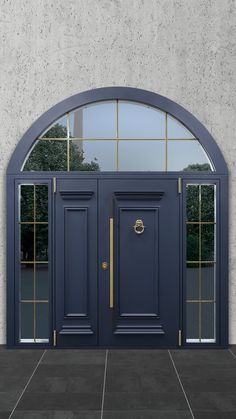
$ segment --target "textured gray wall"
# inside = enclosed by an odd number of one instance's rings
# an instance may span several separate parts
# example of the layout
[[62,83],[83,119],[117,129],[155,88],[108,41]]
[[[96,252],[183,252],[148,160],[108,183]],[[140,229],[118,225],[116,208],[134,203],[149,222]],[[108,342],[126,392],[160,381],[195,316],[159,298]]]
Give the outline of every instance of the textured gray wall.
[[228,164],[230,177],[230,342],[236,344],[236,182],[235,175],[236,143],[235,128],[236,94],[235,72],[236,66],[235,30],[236,22],[236,4],[233,0],[0,0],[0,139],[1,143],[0,152],[0,290],[0,343],[5,343],[5,281],[5,175],[7,164],[16,144],[27,129],[40,115],[54,104],[71,95],[92,88],[117,85],[137,87],[150,90],[166,96],[182,105],[195,115],[209,130],[219,145]]

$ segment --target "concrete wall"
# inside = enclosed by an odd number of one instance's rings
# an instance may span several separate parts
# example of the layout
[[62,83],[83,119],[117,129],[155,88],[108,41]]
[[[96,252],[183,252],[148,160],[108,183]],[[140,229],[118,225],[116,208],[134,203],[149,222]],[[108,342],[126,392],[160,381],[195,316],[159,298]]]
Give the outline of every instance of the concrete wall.
[[9,159],[17,143],[30,125],[46,110],[66,97],[91,88],[116,85],[138,87],[162,94],[182,105],[195,115],[209,130],[219,145],[227,161],[230,173],[230,342],[236,344],[236,180],[235,176],[236,146],[235,124],[236,92],[235,74],[236,62],[235,34],[236,18],[236,2],[232,0],[35,0],[0,0],[0,142],[0,281],[0,343],[5,343],[5,291],[6,285],[5,262],[5,173]]

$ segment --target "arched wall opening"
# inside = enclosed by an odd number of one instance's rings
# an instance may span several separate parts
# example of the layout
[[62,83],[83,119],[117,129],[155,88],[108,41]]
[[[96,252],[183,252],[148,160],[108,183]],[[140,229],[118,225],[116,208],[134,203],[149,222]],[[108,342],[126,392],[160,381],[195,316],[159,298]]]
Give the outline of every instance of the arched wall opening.
[[[154,93],[132,88],[113,87],[93,90],[76,95],[61,102],[41,116],[25,134],[15,149],[8,167],[8,343],[10,347],[35,346],[81,347],[86,346],[136,346],[176,347],[182,345],[193,347],[224,347],[228,343],[227,277],[227,166],[217,145],[209,133],[195,117],[176,103]],[[143,258],[142,264],[137,271],[135,261]],[[139,235],[137,225],[144,227]],[[171,259],[173,268],[167,267]],[[130,249],[123,253],[124,246]]]

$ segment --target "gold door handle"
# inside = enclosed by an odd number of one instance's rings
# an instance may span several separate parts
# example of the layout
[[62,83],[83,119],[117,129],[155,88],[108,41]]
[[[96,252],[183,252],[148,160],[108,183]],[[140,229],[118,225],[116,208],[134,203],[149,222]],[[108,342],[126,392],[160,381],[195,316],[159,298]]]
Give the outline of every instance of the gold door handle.
[[114,273],[113,261],[114,253],[113,243],[114,239],[114,231],[113,218],[110,218],[110,300],[109,307],[112,308],[114,307],[114,281],[113,283],[114,279],[113,277]]

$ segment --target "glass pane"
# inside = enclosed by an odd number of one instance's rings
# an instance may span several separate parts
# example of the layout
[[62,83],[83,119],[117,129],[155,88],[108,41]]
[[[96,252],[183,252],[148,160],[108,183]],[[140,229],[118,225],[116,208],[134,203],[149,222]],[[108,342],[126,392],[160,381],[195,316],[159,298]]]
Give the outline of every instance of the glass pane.
[[119,101],[119,115],[118,119],[119,123],[119,138],[165,138],[165,113],[161,111],[155,109],[149,106],[137,103]]
[[30,154],[27,160],[23,169],[25,171],[67,171],[67,140],[39,140],[35,145]]
[[210,261],[216,260],[215,259],[214,250],[214,246],[215,228],[214,224],[209,224],[211,225],[206,224],[201,226],[201,260]]
[[163,140],[158,141],[150,140],[152,141],[144,140],[146,141],[136,140],[120,140],[119,143],[119,170],[124,171],[161,171],[165,170],[165,141]]
[[81,138],[116,138],[116,101],[110,102],[102,102],[94,104],[84,107],[78,109],[70,114],[70,137]]
[[49,337],[49,307],[48,303],[37,303],[36,306],[36,338],[39,339],[48,339]]
[[21,252],[21,260],[28,261],[33,261],[34,259],[34,226],[31,224],[21,224],[20,227],[20,232]]
[[187,222],[188,221],[194,222],[199,221],[199,185],[187,185],[186,205],[187,218]]
[[30,222],[34,221],[34,186],[32,185],[21,185],[20,188],[20,216],[19,218],[21,222]]
[[41,137],[44,138],[66,138],[67,136],[67,115],[63,117],[55,122]]
[[187,260],[190,261],[199,261],[199,225],[193,225],[189,224],[191,225],[187,225]]
[[186,275],[186,294],[187,300],[198,300],[199,298],[199,265],[197,264],[187,264]]
[[36,260],[39,261],[47,261],[48,259],[48,226],[46,225],[36,225]]
[[20,299],[23,300],[33,300],[34,298],[34,265],[32,264],[21,264],[21,276]]
[[201,320],[202,318],[201,325],[201,338],[204,339],[214,339],[215,337],[215,304],[213,303],[202,303],[201,306]]
[[48,220],[48,186],[46,185],[36,185],[35,187],[36,203],[35,207],[36,213],[36,221],[39,222],[47,222]]
[[88,141],[84,140],[83,141],[75,140],[70,142],[70,170],[95,171],[116,171],[116,141],[112,140],[92,140]]
[[167,127],[168,138],[178,139],[183,138],[195,138],[185,126],[177,120],[169,115],[168,115],[167,119],[168,129]]
[[215,220],[215,186],[213,185],[201,185],[201,221],[208,222],[214,222]]
[[49,270],[48,264],[36,264],[36,299],[39,300],[48,300],[49,296],[49,273],[48,268]]
[[213,264],[202,264],[201,267],[201,298],[204,300],[214,300],[215,296],[215,265]]
[[168,171],[211,171],[211,168],[209,160],[205,152],[200,144],[197,140],[169,140],[168,143]]
[[187,329],[187,339],[198,339],[199,337],[199,304],[197,303],[187,303]]
[[33,339],[34,337],[34,304],[32,303],[21,303],[20,306],[20,339]]

